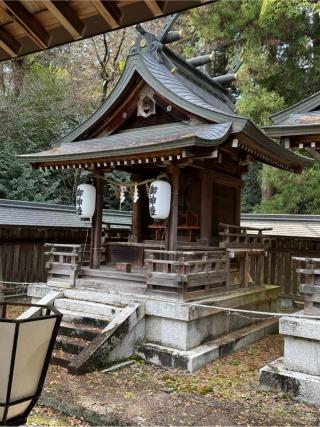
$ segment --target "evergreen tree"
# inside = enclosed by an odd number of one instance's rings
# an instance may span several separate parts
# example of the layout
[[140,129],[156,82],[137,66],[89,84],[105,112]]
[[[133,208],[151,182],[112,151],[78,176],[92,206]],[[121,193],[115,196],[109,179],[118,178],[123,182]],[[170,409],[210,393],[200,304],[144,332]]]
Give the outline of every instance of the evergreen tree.
[[[269,123],[269,115],[294,103],[319,90],[320,33],[319,4],[305,0],[223,0],[208,6],[191,11],[190,27],[193,34],[185,51],[195,53],[213,50],[216,58],[209,69],[210,75],[222,74],[235,57],[241,55],[243,64],[237,75],[236,83],[233,89],[237,100],[237,112],[253,120],[260,125]],[[243,210],[251,210],[256,204],[261,194],[257,189],[257,182],[262,182],[264,186],[264,194],[275,194],[272,199],[263,204],[259,210],[305,213],[320,209],[320,200],[317,196],[318,178],[318,166],[304,172],[301,177],[264,166],[261,173],[259,167],[251,168],[246,180],[246,185],[243,193],[244,199]],[[296,197],[290,198],[292,193],[302,193],[296,187],[307,179],[309,180],[310,189],[300,200],[293,203]]]

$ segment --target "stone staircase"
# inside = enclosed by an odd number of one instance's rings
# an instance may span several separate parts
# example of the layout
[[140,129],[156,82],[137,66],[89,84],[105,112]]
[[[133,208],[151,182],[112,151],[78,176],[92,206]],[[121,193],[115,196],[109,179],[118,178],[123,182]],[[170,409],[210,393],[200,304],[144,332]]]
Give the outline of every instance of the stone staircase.
[[55,300],[55,306],[63,315],[63,320],[61,324],[59,334],[57,338],[55,349],[52,356],[51,363],[66,368],[79,357],[82,352],[95,340],[115,317],[119,315],[125,306],[120,304],[104,304],[96,302],[73,298],[73,293],[70,289],[70,298],[66,297]]

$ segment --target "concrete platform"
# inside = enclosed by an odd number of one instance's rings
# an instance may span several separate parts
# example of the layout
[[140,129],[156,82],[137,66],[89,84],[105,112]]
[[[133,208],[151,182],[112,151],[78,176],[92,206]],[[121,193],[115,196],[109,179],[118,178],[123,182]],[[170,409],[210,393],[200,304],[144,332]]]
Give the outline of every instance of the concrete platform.
[[296,400],[304,402],[308,404],[313,404],[320,407],[320,377],[313,375],[290,370],[286,369],[284,365],[283,358],[280,358],[259,370],[260,371],[260,384],[262,388],[269,389],[274,389],[281,390],[291,396]]
[[[80,313],[93,317],[105,316],[111,319],[121,319],[121,310],[131,304],[139,304],[144,315],[135,326],[121,335],[121,341],[115,336],[113,341],[118,345],[103,352],[103,356],[99,356],[99,365],[102,357],[106,366],[109,363],[124,359],[137,352],[146,359],[164,366],[173,366],[193,372],[207,363],[253,342],[260,337],[276,331],[277,327],[277,321],[262,321],[257,321],[257,315],[238,315],[228,312],[224,308],[236,308],[263,311],[275,311],[280,287],[268,285],[243,289],[235,289],[190,302],[175,301],[161,297],[116,291],[116,287],[111,291],[102,291],[83,288],[61,289],[63,296],[55,301],[55,306],[67,312],[68,316],[72,318],[72,310],[75,314],[75,318]],[[33,285],[29,287],[28,294],[35,302],[52,290],[52,287]],[[100,353],[95,348],[95,354]],[[113,338],[111,334],[108,340]]]

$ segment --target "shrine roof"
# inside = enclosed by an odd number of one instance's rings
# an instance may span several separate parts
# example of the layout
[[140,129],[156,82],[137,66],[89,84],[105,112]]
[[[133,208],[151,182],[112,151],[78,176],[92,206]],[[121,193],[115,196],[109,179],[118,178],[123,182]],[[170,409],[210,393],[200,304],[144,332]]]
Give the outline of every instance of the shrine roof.
[[[68,143],[64,143],[49,150],[38,153],[18,156],[21,160],[25,160],[34,165],[57,164],[76,162],[97,161],[97,159],[117,159],[121,157],[129,158],[136,155],[146,155],[166,151],[170,154],[176,149],[183,149],[193,147],[216,148],[226,142],[231,132],[239,131],[239,129],[234,129],[231,122],[217,124],[198,124],[192,125],[184,123],[178,123],[147,127],[131,130],[122,131],[118,133],[89,140]],[[269,163],[293,171],[312,165],[313,160],[295,153],[264,137],[269,141],[267,148],[262,140],[255,148],[257,157],[261,157],[261,161],[269,162],[265,155],[267,149],[271,159],[277,159]],[[252,152],[250,144],[246,147],[245,143],[241,147]]]
[[[138,36],[128,55],[125,68],[118,82],[108,97],[98,110],[79,126],[56,142],[52,149],[43,152],[23,155],[18,157],[38,167],[47,163],[52,166],[58,163],[94,159],[113,158],[117,156],[123,156],[196,146],[201,147],[217,147],[225,142],[231,133],[236,136],[241,133],[241,148],[265,163],[288,170],[297,171],[314,163],[312,159],[293,153],[271,140],[250,120],[240,116],[234,112],[234,104],[228,90],[209,76],[168,48],[164,41],[166,31],[156,35],[142,31]],[[133,90],[138,86],[141,82],[161,97],[169,105],[185,113],[190,120],[156,126],[152,123],[144,127],[132,130],[120,131],[115,127],[108,128],[105,123],[113,114],[118,114]],[[134,103],[135,109],[133,114],[137,114],[137,107]],[[126,122],[122,119],[122,129]]]
[[168,124],[128,130],[107,136],[73,143],[64,143],[49,150],[33,154],[21,155],[19,157],[32,163],[45,161],[73,160],[77,160],[101,157],[109,157],[142,153],[168,149],[181,148],[195,146],[205,146],[214,147],[224,142],[230,133],[232,124],[230,122],[221,124],[204,124],[190,125],[183,123]]
[[[9,228],[7,227],[22,228],[51,229],[56,228],[67,229],[75,229],[88,228],[92,222],[81,221],[79,215],[77,215],[75,206],[23,201],[0,199],[0,228]],[[120,228],[129,229],[132,223],[132,214],[128,211],[122,211],[107,209],[103,209],[103,224],[108,224],[109,227],[118,229]]]
[[271,121],[275,125],[281,125],[290,124],[289,117],[293,114],[302,114],[314,111],[319,109],[320,103],[320,91],[312,95],[285,109],[269,116]]
[[299,137],[305,135],[313,135],[320,134],[320,92],[318,92],[285,109],[270,116],[272,124],[263,128],[268,136],[277,138],[295,136]]

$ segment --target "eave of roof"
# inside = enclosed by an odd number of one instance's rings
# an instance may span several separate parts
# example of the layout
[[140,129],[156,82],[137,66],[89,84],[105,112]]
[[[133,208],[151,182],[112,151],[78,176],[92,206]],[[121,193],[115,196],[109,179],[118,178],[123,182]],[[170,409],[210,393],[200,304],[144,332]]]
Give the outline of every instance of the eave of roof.
[[241,214],[241,226],[262,228],[269,227],[273,229],[264,233],[264,234],[276,237],[317,239],[317,241],[320,237],[320,215],[309,215],[275,214]]
[[260,149],[266,152],[267,154],[272,155],[280,162],[288,162],[292,166],[300,166],[301,168],[308,167],[314,164],[315,160],[309,157],[303,156],[285,148],[281,145],[271,139],[266,135],[249,120],[247,120],[243,131],[246,135],[251,137],[256,143]]
[[2,3],[0,10],[1,45],[0,54],[0,61],[7,60],[75,41],[84,39],[153,19],[179,12],[211,2],[216,0],[189,0],[169,1],[157,3],[153,0],[134,0],[128,1],[114,0],[111,8],[96,0],[74,0],[69,2],[44,0],[40,1],[22,0],[14,1],[10,0]]
[[220,124],[207,124],[189,125],[182,123],[167,125],[153,126],[122,132],[99,138],[60,145],[60,146],[43,152],[17,156],[21,159],[34,164],[46,161],[60,161],[77,160],[97,158],[111,158],[124,155],[130,158],[130,155],[153,152],[160,150],[172,150],[178,148],[185,148],[194,146],[205,147],[216,147],[225,141],[228,137],[231,131],[232,122]]
[[294,136],[311,135],[320,134],[320,124],[308,124],[304,125],[274,125],[262,127],[268,136],[276,138]]
[[285,122],[288,118],[290,114],[295,113],[303,113],[311,111],[318,107],[320,104],[320,91],[319,91],[309,97],[304,99],[297,103],[283,110],[269,116],[272,122],[276,125]]

